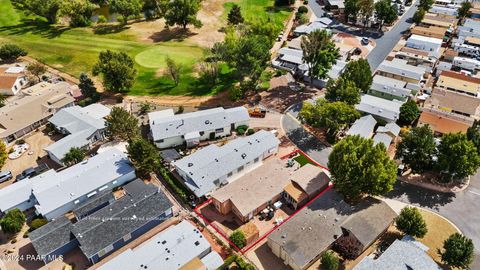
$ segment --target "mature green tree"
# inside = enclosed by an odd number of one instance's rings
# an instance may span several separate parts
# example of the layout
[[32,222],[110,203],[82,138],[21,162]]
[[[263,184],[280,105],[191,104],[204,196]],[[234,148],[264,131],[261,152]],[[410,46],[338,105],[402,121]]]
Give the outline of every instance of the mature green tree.
[[283,29],[279,25],[270,20],[258,19],[253,19],[255,20],[251,20],[246,23],[246,30],[243,36],[247,36],[252,35],[267,37],[269,41],[269,46],[271,47],[275,41],[275,40],[278,36],[278,33]]
[[461,269],[470,269],[470,266],[473,261],[474,257],[474,245],[472,240],[459,233],[453,233],[448,239],[444,241],[443,247],[444,251],[439,251],[442,261],[452,267],[455,267]]
[[163,17],[166,13],[168,9],[169,0],[143,0],[143,5],[142,10],[148,20],[155,19]]
[[170,1],[168,10],[165,15],[166,22],[168,26],[181,25],[185,30],[188,25],[192,25],[196,28],[202,27],[202,22],[197,18],[197,14],[200,9],[200,0],[174,0]]
[[380,20],[380,30],[384,24],[391,24],[396,20],[398,16],[396,7],[394,6],[390,0],[381,0],[374,4],[375,12],[377,19]]
[[345,66],[345,69],[341,76],[345,79],[353,81],[356,85],[363,93],[367,93],[369,91],[373,81],[371,69],[369,64],[366,59],[361,58],[357,60],[351,61]]
[[402,140],[397,148],[396,155],[405,164],[411,169],[413,173],[422,173],[431,169],[432,169],[434,164],[433,159],[437,152],[436,145],[433,133],[427,124],[423,126],[412,128],[409,132],[402,136]]
[[329,80],[326,87],[326,91],[325,98],[332,102],[337,101],[341,101],[346,103],[350,105],[354,105],[360,103],[360,90],[353,81],[348,80],[343,77],[339,77],[338,79],[334,80],[333,79]]
[[120,92],[128,90],[133,85],[137,72],[134,67],[134,63],[133,59],[124,52],[116,52],[108,50],[100,52],[98,62],[94,66],[92,72],[94,76],[102,74],[103,80],[103,84],[106,89],[115,92]]
[[415,207],[409,207],[407,206],[402,209],[400,213],[396,218],[395,221],[397,229],[406,235],[409,235],[418,238],[423,238],[428,231],[426,223],[418,209]]
[[335,145],[332,152],[329,157],[328,165],[332,176],[332,180],[336,187],[347,199],[359,199],[363,194],[376,195],[382,195],[392,190],[396,179],[396,165],[388,156],[384,145],[380,144],[374,145],[372,139],[367,139],[357,136],[348,136]]
[[120,107],[113,107],[110,114],[106,119],[107,134],[112,140],[127,141],[134,140],[140,137],[140,133],[138,120],[127,111]]
[[237,25],[243,23],[244,21],[244,19],[241,13],[241,8],[237,4],[233,4],[232,8],[228,14],[228,23],[233,25]]
[[422,8],[424,10],[428,10],[433,6],[434,0],[420,0],[419,3],[419,8]]
[[463,2],[462,2],[461,6],[458,10],[458,18],[462,19],[466,17],[470,17],[471,14],[470,9],[473,7],[471,2],[465,1]]
[[298,116],[305,122],[314,127],[326,128],[331,140],[332,140],[338,131],[346,127],[360,117],[359,112],[352,106],[346,103],[337,101],[338,102],[328,102],[324,99],[319,99],[313,104],[305,101]]
[[66,1],[62,4],[61,10],[61,14],[70,17],[70,27],[83,27],[91,25],[91,18],[95,10],[99,8],[99,6],[93,3],[88,0],[72,0]]
[[355,24],[357,21],[357,20],[359,13],[359,5],[358,0],[345,0],[344,5],[345,6],[344,11],[345,18],[348,22],[348,20],[352,20]]
[[442,180],[449,181],[456,179],[462,179],[475,173],[480,166],[480,157],[474,144],[469,140],[465,134],[458,133],[452,134],[453,133],[443,135],[440,145],[438,147],[438,153],[437,170],[442,176]]
[[414,14],[412,18],[413,22],[417,24],[420,24],[424,17],[426,12],[425,11],[423,8],[418,8],[418,9]]
[[139,114],[144,115],[148,113],[151,109],[152,107],[150,103],[148,102],[142,102],[140,105]]
[[365,27],[367,26],[368,22],[373,15],[374,11],[374,1],[372,0],[358,0],[359,12],[359,13],[362,18],[364,26]]
[[420,111],[415,101],[411,100],[408,100],[408,101],[401,105],[400,109],[399,122],[405,125],[409,125],[413,123],[420,115]]
[[241,249],[246,246],[246,239],[244,234],[241,230],[237,229],[229,236],[230,240],[234,245],[240,249]]
[[95,99],[97,99],[99,95],[93,81],[90,79],[86,73],[81,73],[79,79],[79,88],[84,98],[88,98],[89,97]]
[[7,233],[12,233],[12,234],[20,232],[26,220],[25,214],[21,211],[19,209],[15,208],[15,209],[8,211],[4,217],[0,220],[0,224],[2,231],[6,232]]
[[26,69],[28,73],[32,75],[33,76],[37,77],[37,78],[39,82],[41,81],[41,77],[47,70],[46,66],[39,62],[36,62],[29,64]]
[[325,30],[316,30],[301,38],[301,47],[303,51],[303,58],[308,68],[308,74],[310,78],[310,82],[312,83],[314,78],[318,78],[323,79],[327,77],[327,73],[336,62],[336,60],[339,56],[339,50],[335,46],[335,44],[331,38],[331,34],[330,34]]
[[468,139],[474,144],[476,148],[480,155],[480,121],[476,120],[475,120],[473,125],[467,129],[467,133],[466,134]]
[[142,10],[143,4],[141,0],[111,0],[109,4],[110,12],[119,14],[123,17],[120,19],[122,19],[121,23],[126,24],[127,24],[129,18],[132,17],[136,17],[140,16]]
[[3,44],[0,48],[0,61],[9,63],[14,62],[20,57],[22,56],[26,56],[27,55],[27,51],[16,45],[7,43],[8,44]]
[[72,147],[65,155],[62,160],[62,162],[68,166],[70,166],[79,163],[84,160],[87,155],[87,150],[83,148],[77,147]]
[[173,81],[174,81],[176,87],[178,85],[180,80],[181,68],[180,64],[176,63],[174,60],[169,57],[166,58],[167,70],[168,72]]
[[335,254],[335,253],[329,250],[329,251],[324,252],[321,257],[321,269],[326,270],[338,270],[339,268],[339,259]]
[[140,138],[129,142],[127,149],[128,155],[139,175],[146,176],[150,173],[154,172],[158,167],[160,159],[159,154],[155,146],[149,142],[145,140]]
[[62,0],[11,0],[12,4],[15,8],[24,12],[28,15],[36,15],[44,18],[49,22],[47,23],[53,24],[57,22],[59,12],[61,8],[62,4]]
[[4,142],[0,142],[0,169],[4,166],[6,162],[8,157],[7,152],[6,146]]
[[6,95],[2,94],[0,94],[0,108],[5,106],[6,101],[7,99]]

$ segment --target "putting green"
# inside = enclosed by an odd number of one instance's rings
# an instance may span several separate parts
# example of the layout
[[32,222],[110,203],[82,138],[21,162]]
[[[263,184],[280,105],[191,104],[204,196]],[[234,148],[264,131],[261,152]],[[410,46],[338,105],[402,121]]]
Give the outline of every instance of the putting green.
[[177,63],[184,65],[190,65],[194,64],[197,60],[201,58],[203,54],[203,50],[198,47],[186,45],[176,44],[167,44],[157,45],[141,52],[135,56],[135,61],[140,65],[147,68],[162,68],[166,67],[166,60],[167,56],[174,60]]

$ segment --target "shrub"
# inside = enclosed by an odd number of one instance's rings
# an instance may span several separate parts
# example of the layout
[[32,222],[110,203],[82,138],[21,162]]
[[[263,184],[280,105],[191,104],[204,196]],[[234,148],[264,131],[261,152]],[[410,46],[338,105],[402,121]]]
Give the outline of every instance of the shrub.
[[441,256],[442,261],[446,263],[450,266],[462,269],[470,269],[470,265],[473,261],[474,257],[474,252],[475,248],[472,240],[464,236],[459,233],[453,233],[448,239],[444,241],[443,247],[444,251],[443,252],[439,250],[439,253]]
[[97,24],[102,24],[107,22],[107,20],[105,16],[101,15],[99,15],[97,20]]
[[123,96],[119,95],[117,96],[116,97],[116,102],[118,103],[122,103],[124,98]]
[[243,93],[240,87],[233,87],[229,90],[228,95],[229,99],[232,101],[236,101],[240,100],[243,96]]
[[308,0],[304,0],[303,4],[306,5],[308,5],[309,1]]
[[424,237],[428,230],[427,229],[426,224],[421,214],[417,208],[413,207],[406,207],[401,210],[401,212],[395,220],[397,229],[407,235],[409,235],[420,238]]
[[21,140],[17,140],[16,143],[18,145],[25,144],[26,143],[24,139],[19,139]]
[[298,13],[308,13],[308,8],[305,6],[300,6],[298,9]]
[[3,231],[7,233],[17,233],[22,229],[23,225],[25,222],[26,218],[24,213],[18,209],[15,209],[8,211],[6,215],[0,220],[0,225]]
[[252,129],[248,129],[247,131],[247,135],[251,135],[255,133],[256,132]]
[[246,239],[244,233],[240,230],[236,229],[230,236],[230,240],[234,245],[240,249],[241,249],[246,246]]
[[30,231],[33,231],[39,228],[48,223],[47,219],[43,218],[36,218],[38,219],[34,219],[31,223],[30,227]]
[[350,237],[346,237],[342,236],[334,243],[334,250],[336,250],[342,257],[346,259],[351,260],[355,259],[361,252],[362,251],[358,244],[356,240]]
[[184,111],[184,106],[181,105],[178,107],[177,114],[182,114]]
[[10,242],[13,244],[15,244],[17,241],[17,239],[14,239]]
[[338,270],[339,266],[339,258],[331,251],[327,251],[322,255],[321,260],[321,264],[322,268],[320,269],[329,270]]
[[23,234],[23,238],[28,238],[29,236],[29,231],[27,231]]

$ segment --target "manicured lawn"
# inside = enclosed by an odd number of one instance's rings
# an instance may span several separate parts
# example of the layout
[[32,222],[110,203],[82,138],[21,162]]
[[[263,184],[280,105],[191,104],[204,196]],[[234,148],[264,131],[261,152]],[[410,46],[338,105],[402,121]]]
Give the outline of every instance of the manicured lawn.
[[[39,18],[25,15],[12,7],[10,0],[0,0],[0,43],[7,42],[15,43],[28,51],[29,55],[57,69],[78,77],[80,73],[85,72],[89,73],[97,60],[98,53],[104,50],[124,51],[135,59],[138,75],[135,84],[128,94],[135,95],[213,95],[229,87],[235,81],[232,77],[232,71],[225,66],[221,67],[220,81],[217,85],[213,86],[207,82],[203,82],[199,79],[194,66],[202,57],[205,49],[188,43],[187,41],[177,42],[170,41],[153,44],[140,41],[134,31],[112,31],[112,33],[102,34],[94,33],[91,28],[84,28],[52,27]],[[239,2],[246,17],[251,18],[255,17],[270,18],[277,22],[283,22],[288,16],[288,11],[266,8],[273,5],[273,0],[240,0]],[[165,59],[167,55],[183,66],[180,78],[180,83],[177,85],[166,75],[162,71],[165,67]],[[231,7],[231,3],[227,3],[226,7]]]
[[298,156],[294,158],[295,161],[299,163],[301,167],[302,167],[307,164],[311,164],[316,166],[316,164],[315,164],[308,159],[307,157],[300,153],[298,153]]
[[231,9],[234,3],[240,6],[243,17],[248,20],[257,19],[261,19],[265,20],[270,19],[276,23],[281,24],[287,20],[292,10],[290,7],[274,7],[274,0],[239,0],[225,3],[225,10],[224,15],[227,19],[227,14]]

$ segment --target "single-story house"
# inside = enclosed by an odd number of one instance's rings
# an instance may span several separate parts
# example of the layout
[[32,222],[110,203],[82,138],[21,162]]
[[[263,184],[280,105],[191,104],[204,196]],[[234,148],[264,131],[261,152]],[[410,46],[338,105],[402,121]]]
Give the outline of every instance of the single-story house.
[[418,126],[429,125],[432,130],[438,135],[450,133],[455,133],[459,132],[464,134],[467,132],[468,128],[472,126],[474,122],[474,119],[470,117],[460,115],[455,113],[437,109],[433,108],[428,108],[424,107],[426,108],[422,108],[422,112],[418,121]]
[[388,123],[384,126],[379,127],[377,128],[375,136],[373,137],[374,143],[374,144],[383,143],[387,149],[390,145],[399,135],[401,128],[397,124],[392,122],[393,123]]
[[172,109],[148,113],[150,127],[151,131],[151,135],[156,146],[160,148],[168,148],[186,144],[188,148],[196,145],[201,141],[211,138],[218,138],[230,135],[232,130],[234,130],[239,126],[248,125],[249,121],[249,114],[246,108],[242,106],[228,109],[220,107],[194,112],[175,115]]
[[427,254],[428,247],[409,236],[405,236],[400,240],[395,240],[377,259],[368,256],[361,260],[352,270],[375,270],[379,269],[398,270],[412,269],[419,270],[439,270],[443,269]]
[[407,88],[407,83],[403,81],[378,75],[373,76],[373,81],[370,90],[368,94],[382,98],[390,100],[396,99],[402,101],[406,101],[412,94],[412,90]]
[[[284,264],[289,266],[295,270],[303,270],[308,268],[321,257],[322,253],[333,246],[340,237],[345,237],[352,236],[356,239],[361,239],[361,245],[357,245],[358,248],[373,242],[392,223],[396,213],[384,202],[371,198],[356,207],[352,207],[345,202],[342,196],[333,189],[330,189],[301,210],[287,222],[273,231],[267,238],[267,244],[275,255],[283,260]],[[365,222],[357,226],[361,222]]]
[[22,180],[0,190],[0,209],[3,214],[12,209],[17,208],[24,210],[35,207],[37,214],[40,214],[49,220],[56,218],[74,209],[83,202],[93,198],[96,194],[108,189],[110,190],[127,182],[135,178],[135,170],[131,165],[126,155],[115,148],[107,151],[66,169],[58,172],[54,171],[53,169],[32,178]]
[[261,130],[251,135],[235,139],[220,147],[213,144],[203,148],[188,156],[173,162],[173,165],[178,173],[184,180],[185,185],[194,192],[197,197],[205,196],[214,190],[235,180],[254,168],[261,165],[264,159],[277,153],[280,142],[272,132]]
[[459,6],[455,5],[439,6],[441,5],[434,5],[429,9],[429,13],[443,14],[446,15],[453,16],[457,16],[458,14],[458,10]]
[[424,107],[437,109],[465,116],[476,118],[480,117],[480,99],[479,97],[467,94],[461,92],[451,91],[444,88],[435,87],[432,92],[430,96],[426,101]]
[[74,100],[70,93],[71,86],[68,83],[62,82],[55,84],[43,82],[23,90],[25,96],[12,102],[7,102],[0,110],[0,137],[7,145],[47,123],[47,120],[55,113],[61,109],[66,107],[73,106]]
[[370,95],[366,94],[361,96],[361,100],[359,104],[355,105],[355,108],[359,111],[364,114],[371,114],[377,121],[392,122],[396,122],[399,118],[401,104],[405,103],[397,100],[392,100],[392,101],[384,99]]
[[110,109],[102,104],[95,103],[85,107],[75,106],[62,109],[51,117],[49,121],[58,131],[67,136],[55,142],[44,149],[52,160],[61,165],[63,165],[62,160],[72,147],[89,148],[94,144],[105,139],[105,131],[106,127],[104,118],[110,114]]
[[446,35],[446,30],[445,28],[433,26],[429,27],[416,26],[412,28],[411,27],[410,31],[412,34],[429,37],[435,38],[443,40]]
[[366,115],[356,120],[347,132],[346,135],[359,135],[360,137],[367,138],[367,139],[372,137],[377,122],[374,117],[370,115]]
[[172,216],[172,204],[163,192],[153,185],[147,185],[138,179],[124,186],[125,195],[74,223],[63,216],[30,233],[29,236],[36,251],[43,259],[47,263],[78,246],[91,263],[96,263],[106,256],[145,233]]
[[444,88],[448,90],[466,94],[476,97],[480,94],[480,79],[475,77],[467,76],[463,74],[451,71],[442,71],[436,83],[436,87]]
[[423,50],[423,51],[434,52],[439,52],[443,42],[443,40],[437,38],[429,37],[413,34],[407,39],[406,43],[406,47]]
[[307,24],[301,25],[297,27],[293,30],[293,34],[296,36],[306,35],[309,34],[314,31],[319,30],[326,30],[330,32],[331,31],[327,28],[332,24],[332,20],[326,17],[321,17],[323,18],[319,18],[314,21]]
[[188,221],[184,220],[178,224],[170,227],[154,236],[140,246],[133,249],[128,249],[118,255],[111,260],[99,267],[98,270],[116,270],[120,269],[127,270],[150,269],[158,269],[201,270],[215,270],[223,264],[223,260],[217,252],[213,250],[211,246],[200,231]]
[[0,94],[9,96],[18,94],[21,90],[26,85],[28,81],[25,72],[25,68],[20,66],[11,66],[9,67],[0,67]]
[[407,82],[407,83],[420,84],[424,77],[426,71],[426,67],[422,66],[417,66],[409,65],[407,60],[395,58],[392,61],[384,60],[376,70],[376,74],[387,77]]

